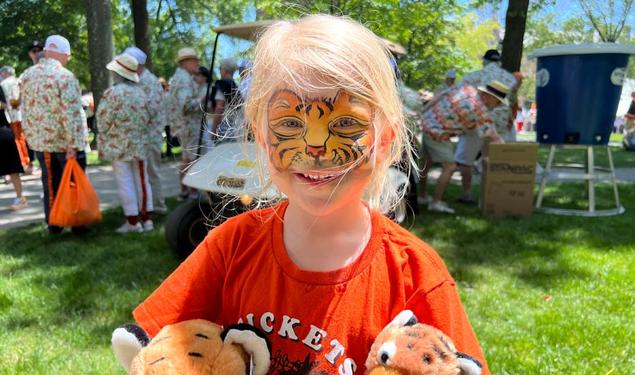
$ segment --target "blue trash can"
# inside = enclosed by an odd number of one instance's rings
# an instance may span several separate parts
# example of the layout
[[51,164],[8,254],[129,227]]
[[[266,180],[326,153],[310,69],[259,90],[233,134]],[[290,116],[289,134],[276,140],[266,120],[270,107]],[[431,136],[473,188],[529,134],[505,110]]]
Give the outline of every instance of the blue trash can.
[[536,131],[537,142],[547,144],[607,145],[610,137],[630,55],[635,53],[635,46],[610,43],[576,45],[561,45],[540,49],[533,52],[530,57],[537,58],[536,93],[537,108]]

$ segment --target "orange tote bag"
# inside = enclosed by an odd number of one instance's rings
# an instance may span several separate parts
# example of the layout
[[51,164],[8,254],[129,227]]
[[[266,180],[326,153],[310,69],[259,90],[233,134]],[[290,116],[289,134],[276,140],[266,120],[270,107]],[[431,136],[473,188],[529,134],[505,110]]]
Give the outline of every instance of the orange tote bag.
[[99,199],[97,194],[85,173],[75,159],[72,158],[67,161],[53,205],[49,218],[49,225],[68,227],[87,225],[102,221],[102,216],[99,207]]

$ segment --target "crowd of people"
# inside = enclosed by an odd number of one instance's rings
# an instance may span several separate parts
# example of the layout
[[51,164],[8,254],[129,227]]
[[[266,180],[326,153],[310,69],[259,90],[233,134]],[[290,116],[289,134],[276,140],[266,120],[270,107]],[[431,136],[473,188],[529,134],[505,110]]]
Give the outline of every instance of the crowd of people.
[[[171,138],[175,136],[183,150],[178,177],[183,178],[186,168],[201,154],[217,143],[243,136],[233,124],[238,114],[228,111],[229,104],[239,101],[247,92],[246,79],[239,87],[232,77],[239,67],[233,59],[222,60],[220,64],[221,77],[208,92],[208,83],[212,82],[212,73],[199,65],[199,56],[193,48],[182,48],[177,52],[175,73],[168,81],[156,77],[146,66],[147,54],[135,46],[130,46],[104,67],[111,72],[114,84],[104,92],[94,112],[94,127],[99,158],[112,163],[114,177],[126,220],[116,231],[120,233],[150,231],[154,229],[152,214],[165,214],[167,210],[161,186],[160,165],[165,131],[169,147]],[[66,66],[71,57],[71,46],[67,39],[59,35],[50,35],[45,42],[33,41],[28,52],[34,64],[18,77],[12,67],[7,66],[0,68],[0,135],[2,159],[0,174],[9,176],[17,196],[9,209],[16,211],[28,206],[28,202],[22,191],[20,174],[32,173],[34,160],[38,161],[40,168],[45,218],[49,233],[54,234],[62,232],[64,228],[49,224],[49,216],[66,162],[73,157],[85,170],[88,139],[87,105],[78,80]],[[197,199],[199,193],[181,183],[180,199]],[[81,234],[87,232],[88,228],[81,226],[71,228],[72,233]],[[201,115],[205,110],[214,115],[209,120]],[[240,68],[245,68],[248,62],[241,62]]]
[[[101,159],[111,162],[119,195],[126,219],[116,231],[122,233],[154,230],[152,215],[167,213],[159,171],[165,132],[169,150],[171,138],[175,136],[182,148],[178,179],[182,181],[188,166],[200,155],[217,143],[243,139],[242,112],[229,105],[243,102],[249,95],[251,77],[245,72],[250,62],[227,59],[220,61],[220,77],[209,89],[207,84],[213,80],[210,70],[199,65],[199,55],[190,47],[180,49],[175,57],[176,69],[169,81],[155,76],[146,66],[147,54],[138,48],[131,45],[105,67],[112,72],[114,85],[105,91],[95,111],[96,145]],[[0,69],[3,129],[0,137],[13,147],[3,147],[2,175],[8,175],[17,195],[10,210],[20,210],[29,204],[22,192],[20,174],[32,171],[32,160],[38,160],[41,170],[44,210],[47,221],[67,158],[75,158],[85,169],[88,129],[79,82],[65,66],[72,55],[70,44],[63,36],[52,35],[43,43],[34,40],[28,51],[34,65],[17,77],[11,66]],[[514,105],[522,77],[519,73],[511,74],[500,67],[500,53],[496,50],[488,50],[483,57],[483,69],[466,74],[457,84],[455,69],[449,70],[442,85],[434,94],[426,92],[422,100],[427,102],[420,114],[422,172],[419,181],[417,203],[433,211],[451,213],[455,212],[442,198],[454,171],[460,171],[464,193],[458,201],[468,204],[475,203],[472,194],[472,168],[488,142],[509,142],[515,139],[514,117],[517,110]],[[442,171],[431,197],[427,192],[427,174],[434,163],[441,164]],[[196,199],[199,192],[181,183],[179,199]],[[49,233],[60,233],[63,229],[49,224]],[[84,233],[86,227],[71,228],[74,233]],[[202,112],[211,113],[210,120],[202,119]],[[455,151],[450,140],[459,137]],[[234,79],[236,70],[241,78],[238,84]]]

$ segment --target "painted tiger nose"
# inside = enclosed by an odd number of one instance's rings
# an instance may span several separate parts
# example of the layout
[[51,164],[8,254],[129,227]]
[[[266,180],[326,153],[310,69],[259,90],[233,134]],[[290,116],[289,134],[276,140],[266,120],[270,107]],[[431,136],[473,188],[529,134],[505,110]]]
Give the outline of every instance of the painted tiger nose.
[[306,150],[307,153],[314,157],[317,157],[323,155],[325,152],[325,147],[323,146],[313,146],[307,145]]

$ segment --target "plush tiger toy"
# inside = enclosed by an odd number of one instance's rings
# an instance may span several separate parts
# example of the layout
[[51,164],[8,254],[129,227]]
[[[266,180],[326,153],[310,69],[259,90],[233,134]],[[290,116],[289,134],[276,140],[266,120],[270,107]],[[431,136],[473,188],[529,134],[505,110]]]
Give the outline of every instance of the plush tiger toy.
[[225,328],[205,320],[198,319],[185,321],[165,326],[151,341],[140,326],[129,324],[114,330],[112,338],[113,352],[122,366],[130,375],[176,375],[187,374],[210,375],[266,375],[270,362],[270,350],[265,335],[247,324],[237,324]]
[[450,338],[439,330],[429,325],[417,323],[416,317],[411,311],[407,310],[398,315],[375,339],[366,362],[367,375],[481,375],[481,365],[477,360],[457,351]]

